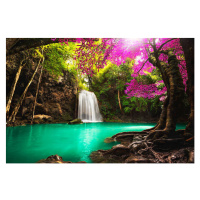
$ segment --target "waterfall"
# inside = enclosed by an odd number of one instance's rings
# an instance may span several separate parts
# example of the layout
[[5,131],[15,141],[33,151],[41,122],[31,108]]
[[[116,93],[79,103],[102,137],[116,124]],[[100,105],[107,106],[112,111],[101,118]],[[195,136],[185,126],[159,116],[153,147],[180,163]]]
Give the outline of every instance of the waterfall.
[[79,94],[78,114],[78,118],[82,120],[84,122],[102,122],[102,117],[100,113],[96,96],[93,92],[90,92],[85,90],[81,90],[81,92]]

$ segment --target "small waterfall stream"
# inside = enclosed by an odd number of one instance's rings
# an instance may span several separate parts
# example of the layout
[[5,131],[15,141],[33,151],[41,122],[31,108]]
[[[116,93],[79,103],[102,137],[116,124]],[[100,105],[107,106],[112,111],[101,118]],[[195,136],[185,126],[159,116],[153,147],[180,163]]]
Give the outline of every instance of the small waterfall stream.
[[85,90],[81,90],[81,92],[79,94],[78,114],[78,118],[82,120],[84,122],[102,122],[102,117],[100,113],[96,96],[93,92],[90,92]]

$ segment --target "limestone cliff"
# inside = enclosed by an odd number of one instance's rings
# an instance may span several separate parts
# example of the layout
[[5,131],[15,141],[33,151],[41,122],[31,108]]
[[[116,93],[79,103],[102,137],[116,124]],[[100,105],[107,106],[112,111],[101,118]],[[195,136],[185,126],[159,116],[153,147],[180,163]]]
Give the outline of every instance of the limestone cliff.
[[[61,76],[57,79],[49,74],[45,69],[43,72],[38,94],[37,98],[37,102],[35,110],[35,115],[45,115],[51,117],[36,117],[32,123],[61,123],[69,121],[75,118],[76,94],[76,84],[73,75],[67,71],[63,72],[63,76]],[[39,72],[35,75],[34,79],[29,88],[21,106],[15,120],[15,125],[24,124],[30,123],[32,115],[34,100],[35,98],[37,85],[39,77]],[[36,63],[31,63],[27,66],[26,64],[22,70],[18,81],[16,87],[15,91],[11,105],[10,114],[17,101],[23,92],[34,71],[36,67]],[[19,66],[19,54],[14,54],[16,55],[7,56],[6,61],[6,101],[8,100],[8,96],[10,92],[12,84]]]

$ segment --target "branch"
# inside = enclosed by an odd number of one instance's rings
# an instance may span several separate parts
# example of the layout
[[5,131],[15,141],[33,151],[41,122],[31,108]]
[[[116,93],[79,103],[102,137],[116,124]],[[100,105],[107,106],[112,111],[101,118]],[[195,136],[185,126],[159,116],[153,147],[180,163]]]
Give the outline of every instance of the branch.
[[[11,45],[10,49],[8,45],[6,51],[6,56],[21,52],[22,51],[32,48],[37,47],[44,45],[46,45],[52,43],[57,43],[60,41],[57,39],[54,41],[50,39],[52,38],[21,38],[19,39],[18,39],[16,43],[12,46]],[[7,38],[6,42],[10,41],[14,40],[13,41],[17,39],[15,38]]]
[[[149,38],[147,38],[149,43],[146,44],[152,45],[151,46],[153,49],[153,44],[151,43]],[[145,43],[144,42],[144,44],[145,44]]]
[[178,38],[173,38],[169,40],[164,43],[159,47],[158,51],[160,51],[164,45],[171,41],[175,39],[176,39]]
[[[59,43],[60,41],[60,39],[66,39],[64,38],[57,38],[54,40],[53,40],[50,38],[7,38],[6,41],[6,43],[8,43],[6,51],[6,56],[21,52],[22,51],[32,48],[38,47],[40,46],[47,45],[53,43]],[[76,38],[68,38],[69,43],[70,42],[73,42]],[[97,38],[92,39],[95,41],[99,39]],[[86,38],[82,38],[86,40],[88,39]],[[15,45],[12,45],[13,43]],[[9,45],[10,43],[11,45]]]
[[144,66],[147,62],[149,59],[149,57],[143,64],[139,71],[136,73],[140,74],[139,73]]

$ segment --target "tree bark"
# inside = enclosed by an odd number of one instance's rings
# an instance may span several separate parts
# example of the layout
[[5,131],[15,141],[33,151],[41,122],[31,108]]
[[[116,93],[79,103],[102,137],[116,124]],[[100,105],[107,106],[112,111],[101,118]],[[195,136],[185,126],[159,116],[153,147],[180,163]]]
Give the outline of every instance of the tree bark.
[[123,113],[123,112],[120,99],[120,92],[118,88],[118,99],[119,107],[121,111],[122,115]]
[[164,102],[163,105],[162,111],[160,117],[158,124],[156,127],[156,130],[160,130],[165,128],[166,124],[167,112],[167,108],[169,104],[169,97],[167,97]]
[[186,64],[186,66],[188,77],[187,86],[187,90],[186,92],[189,98],[190,106],[190,114],[186,128],[186,130],[185,131],[189,133],[194,134],[194,38],[180,38],[180,42],[184,52]]
[[15,119],[15,118],[22,103],[28,89],[34,78],[35,74],[36,74],[40,64],[41,60],[42,59],[40,59],[38,64],[35,70],[35,71],[32,76],[23,93],[17,103],[10,117],[9,118],[8,123],[14,123]]
[[36,104],[37,103],[37,99],[39,88],[39,87],[41,80],[43,70],[43,66],[41,66],[41,70],[38,82],[37,87],[35,99],[33,109],[32,118],[31,123],[32,125],[34,117]]
[[[43,65],[41,67],[40,75],[38,81],[36,92],[35,101],[34,100],[33,110],[31,124],[33,123],[34,116],[36,104],[37,102],[37,97],[39,89],[39,86],[41,81],[43,69]],[[44,57],[43,55],[42,62],[43,63],[44,61]],[[42,50],[42,55],[43,53],[43,48]]]
[[162,112],[161,112],[159,120],[155,127],[146,130],[144,131],[148,131],[150,134],[155,132],[155,130],[163,130],[166,126],[167,112],[167,108],[169,104],[169,90],[170,92],[169,78],[167,74],[165,68],[166,70],[166,63],[160,62],[159,60],[159,56],[157,50],[158,49],[154,49],[155,52],[153,57],[152,54],[149,58],[149,62],[153,64],[154,66],[160,70],[162,78],[166,87],[167,87],[167,97],[164,102],[163,105]]
[[75,118],[78,118],[78,89],[79,91],[78,85],[79,87],[78,82],[78,67],[77,69],[77,73],[76,86],[76,91],[75,104]]
[[24,61],[22,60],[21,60],[18,70],[16,74],[15,78],[11,87],[11,89],[8,100],[6,108],[6,113],[7,117],[8,117],[11,104],[13,96],[15,91],[16,85],[18,81],[19,77],[21,73],[21,71],[23,67],[22,62]]
[[181,108],[184,96],[184,89],[183,80],[179,70],[178,63],[178,62],[175,55],[174,55],[172,50],[167,50],[169,51],[162,51],[162,53],[164,53],[168,55],[168,65],[165,64],[159,61],[158,57],[158,53],[154,53],[155,57],[150,58],[149,61],[161,71],[161,74],[165,84],[167,88],[167,97],[163,105],[163,108],[160,117],[159,121],[156,126],[152,129],[146,130],[147,131],[151,134],[155,133],[155,131],[174,132],[176,128],[176,125],[177,113],[179,113]]
[[170,91],[169,92],[169,104],[167,108],[167,115],[165,131],[175,131],[176,127],[177,112],[178,114],[183,105],[183,101],[185,90],[185,88],[183,84],[183,80],[179,70],[178,63],[178,62],[175,55],[174,56],[173,51],[168,51],[168,62],[169,64],[166,70],[166,72],[169,78]]

